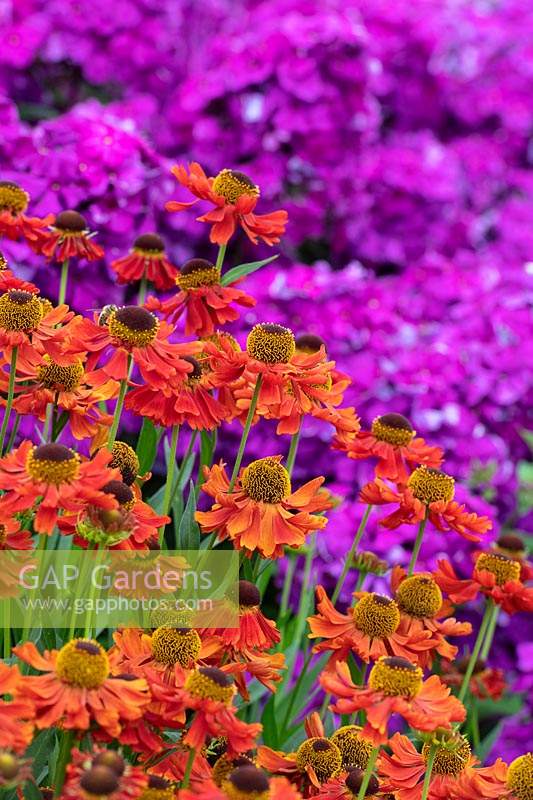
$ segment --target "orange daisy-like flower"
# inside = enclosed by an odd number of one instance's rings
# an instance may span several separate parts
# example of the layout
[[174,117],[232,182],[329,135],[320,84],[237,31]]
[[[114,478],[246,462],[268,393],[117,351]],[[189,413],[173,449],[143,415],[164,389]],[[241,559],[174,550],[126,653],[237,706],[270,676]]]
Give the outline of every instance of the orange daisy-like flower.
[[72,257],[81,258],[91,261],[103,258],[104,250],[93,242],[94,233],[90,233],[86,220],[82,215],[72,209],[59,213],[51,227],[51,232],[40,248],[40,252],[47,257],[56,261],[64,261]]
[[304,543],[307,535],[326,526],[327,518],[315,514],[332,507],[328,493],[318,491],[325,479],[320,477],[308,482],[294,493],[291,489],[290,475],[281,463],[281,455],[255,460],[241,471],[232,492],[223,463],[205,469],[206,479],[202,486],[203,491],[216,499],[209,512],[196,512],[196,519],[203,533],[218,531],[218,542],[230,538],[237,549],[244,549],[247,556],[257,551],[265,558],[277,558],[283,556],[284,546],[299,547]]
[[408,419],[402,415],[394,412],[379,416],[373,421],[371,431],[361,431],[354,437],[339,437],[335,444],[336,449],[344,450],[350,458],[357,460],[372,458],[377,458],[375,473],[377,477],[391,480],[403,484],[407,482],[414,465],[424,465],[431,468],[438,468],[443,460],[443,452],[441,448],[426,444],[423,438],[417,436]]
[[90,752],[83,752],[76,748],[71,751],[71,760],[67,767],[65,783],[61,795],[64,800],[91,800],[95,797],[104,797],[108,800],[136,800],[148,785],[148,776],[141,768],[134,766],[125,760],[120,752],[99,747],[94,747]]
[[22,689],[24,679],[16,665],[10,666],[0,660],[0,695],[9,694],[13,699],[7,701],[0,698],[0,747],[19,753],[23,753],[31,742],[34,728],[33,722],[35,711],[32,701],[23,694]]
[[0,526],[0,551],[5,550],[29,550],[33,549],[33,543],[30,531],[21,529],[19,520],[13,518],[7,518]]
[[[489,698],[496,701],[500,700],[506,688],[505,674],[503,670],[487,666],[484,660],[478,659],[475,664],[469,686],[469,690],[472,695],[480,699],[485,699]],[[465,673],[470,659],[466,657],[455,663],[443,660],[441,678],[446,685],[459,688],[463,682]]]
[[443,599],[441,591],[436,581],[430,573],[417,573],[409,577],[403,568],[397,566],[392,569],[391,586],[402,617],[406,624],[406,631],[412,635],[423,630],[428,631],[434,643],[433,647],[420,653],[417,660],[419,665],[425,668],[431,667],[433,661],[437,654],[448,659],[453,659],[459,649],[447,641],[447,637],[469,635],[472,631],[472,625],[467,622],[462,623],[450,616],[453,611],[453,606]]
[[182,266],[175,280],[180,291],[166,302],[150,296],[145,306],[151,311],[158,310],[174,325],[185,312],[185,334],[203,337],[211,336],[218,327],[239,319],[239,313],[234,304],[249,308],[255,306],[256,300],[233,285],[223,286],[221,282],[221,269],[205,259],[196,258],[188,261]]
[[15,182],[5,181],[0,181],[0,233],[12,240],[24,238],[35,251],[39,252],[42,244],[49,236],[47,228],[54,220],[54,216],[49,214],[46,218],[28,217],[25,213],[29,205],[30,195]]
[[280,641],[280,634],[275,623],[264,616],[260,609],[261,597],[260,591],[254,583],[246,580],[240,580],[238,587],[239,615],[239,628],[216,628],[211,630],[212,635],[218,636],[225,647],[230,647],[237,652],[246,652],[256,650],[261,652],[268,650]]
[[75,514],[84,509],[87,504],[106,509],[117,508],[117,502],[113,496],[104,492],[103,488],[108,482],[120,476],[119,470],[109,470],[108,465],[112,457],[110,452],[100,451],[91,461],[82,461],[79,455],[69,448],[55,443],[36,446],[27,439],[16,449],[0,460],[0,488],[6,492],[0,499],[0,519],[5,520],[18,513],[38,506],[33,525],[36,532],[51,534],[58,521],[60,510]]
[[23,695],[34,703],[36,711],[35,725],[40,729],[47,728],[60,723],[64,729],[88,730],[93,721],[110,735],[116,737],[120,734],[123,723],[141,718],[146,707],[151,699],[145,679],[126,680],[111,675],[109,659],[106,652],[96,641],[88,639],[76,639],[69,642],[59,650],[45,651],[42,656],[33,643],[28,642],[13,648],[13,652],[23,661],[45,675],[25,676],[22,689]]
[[180,800],[245,800],[249,798],[255,800],[302,800],[302,795],[288,780],[282,777],[276,777],[270,778],[261,770],[252,765],[239,767],[229,774],[219,787],[212,781],[207,781],[190,790],[180,790]]
[[469,541],[479,542],[482,535],[492,528],[492,523],[487,516],[479,516],[472,512],[467,512],[464,505],[460,505],[453,499],[455,491],[455,482],[452,477],[436,469],[420,466],[411,473],[406,486],[395,489],[390,488],[382,479],[378,478],[366,485],[360,493],[360,501],[372,505],[398,503],[398,510],[380,520],[379,524],[389,529],[394,529],[404,524],[418,525],[426,516],[437,529],[442,532],[453,530]]
[[309,638],[322,637],[326,640],[314,646],[314,652],[333,652],[328,667],[333,670],[337,661],[346,661],[350,653],[354,652],[365,662],[377,659],[381,656],[401,656],[417,663],[428,660],[425,652],[435,647],[437,643],[433,638],[431,632],[422,628],[411,630],[408,620],[402,619],[398,605],[393,599],[379,594],[366,592],[356,592],[355,597],[359,599],[347,614],[342,614],[335,609],[322,586],[318,586],[316,590],[318,614],[308,618],[311,632]]
[[521,564],[521,568],[520,579],[522,583],[533,580],[533,564],[527,558],[527,550],[523,539],[518,535],[514,533],[504,533],[498,538],[494,544],[497,552],[507,556]]
[[257,244],[260,239],[269,245],[279,242],[287,223],[287,211],[281,210],[261,215],[253,213],[260,195],[260,189],[250,178],[240,171],[224,169],[215,177],[208,177],[198,163],[194,162],[189,165],[189,173],[184,165],[178,165],[172,168],[172,172],[180,184],[187,188],[197,199],[191,202],[168,201],[165,206],[168,211],[182,211],[189,208],[200,200],[209,201],[215,208],[196,219],[211,224],[210,238],[211,242],[221,245],[227,244],[239,224],[253,244]]
[[8,360],[14,346],[19,348],[19,356],[27,356],[31,358],[31,350],[36,347],[41,352],[45,352],[56,360],[61,359],[66,330],[60,326],[72,319],[74,315],[65,304],[53,309],[51,304],[32,290],[14,288],[0,296],[0,347],[4,352],[4,357]]
[[[443,736],[437,744],[429,787],[428,800],[470,800],[472,788],[476,787],[476,797],[485,800],[500,799],[500,788],[494,778],[499,774],[497,765],[484,768],[477,767],[477,759],[472,756],[469,741],[463,736],[456,733]],[[430,743],[424,744],[422,751],[418,752],[412,742],[404,735],[397,733],[388,742],[393,754],[382,752],[380,760],[380,774],[385,777],[384,788],[394,793],[398,800],[420,800],[431,747]],[[461,784],[470,786],[467,792],[461,790]]]
[[166,256],[164,243],[161,237],[155,233],[146,233],[137,237],[130,252],[127,256],[111,261],[111,267],[118,276],[118,283],[122,284],[140,280],[144,277],[155,285],[157,289],[162,290],[169,289],[174,286],[178,270]]
[[[346,772],[342,772],[339,776],[330,780],[326,783],[322,785],[316,797],[322,800],[357,800],[358,794],[364,778],[365,772],[361,769],[354,768]],[[388,798],[392,796],[382,792],[379,781],[374,775],[371,775],[365,794],[366,800],[378,800],[378,798]]]
[[496,797],[500,800],[531,800],[533,796],[533,751],[520,756],[508,765],[499,759],[489,768],[491,772],[487,779],[491,781],[491,794],[480,795],[477,785],[467,776],[460,780],[462,793],[458,800],[478,800],[482,797]]
[[366,721],[362,734],[375,744],[384,744],[388,737],[388,721],[393,714],[398,714],[413,728],[427,732],[442,727],[448,729],[452,722],[462,722],[467,715],[464,706],[435,675],[424,681],[422,669],[407,659],[400,657],[382,656],[373,666],[368,679],[368,686],[362,687],[353,684],[348,666],[345,662],[337,662],[335,675],[325,670],[320,677],[321,686],[337,699],[331,710],[341,714],[350,714],[363,709],[366,713]]
[[442,590],[446,592],[452,601],[458,603],[462,603],[475,599],[480,592],[491,598],[508,614],[512,614],[522,611],[533,611],[533,587],[527,587],[520,581],[521,563],[493,550],[477,554],[477,556],[471,579],[459,579],[452,565],[447,560],[440,560],[434,575],[436,581]]

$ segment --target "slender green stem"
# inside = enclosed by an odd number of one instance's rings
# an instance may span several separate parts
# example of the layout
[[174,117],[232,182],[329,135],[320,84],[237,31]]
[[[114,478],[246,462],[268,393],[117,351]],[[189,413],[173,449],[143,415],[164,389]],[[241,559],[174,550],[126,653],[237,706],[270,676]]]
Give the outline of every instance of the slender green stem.
[[291,719],[291,715],[297,695],[303,680],[307,672],[308,667],[312,657],[312,650],[309,649],[303,663],[302,668],[295,684],[291,692],[291,693],[283,726],[280,730],[287,730]]
[[426,768],[422,790],[421,800],[427,800],[435,758],[437,750],[437,744],[431,744],[426,764]]
[[2,425],[0,431],[0,457],[3,453],[3,448],[7,429],[11,413],[14,396],[16,372],[16,366],[18,349],[15,345],[12,350],[11,356],[8,388],[8,392]]
[[285,615],[288,609],[288,607],[290,592],[294,576],[296,566],[297,556],[292,553],[288,558],[287,568],[284,581],[280,606],[279,618],[282,619]]
[[227,247],[228,246],[224,244],[219,246],[219,250],[217,256],[216,264],[216,268],[221,270],[224,260]]
[[70,756],[74,738],[74,730],[63,730],[61,733],[61,739],[54,777],[54,797],[59,797],[62,790],[65,778],[66,769]]
[[470,700],[471,713],[470,716],[470,725],[473,748],[475,750],[479,747],[480,743],[479,718],[479,710],[478,705],[477,698],[473,697]]
[[184,776],[181,782],[181,788],[186,789],[189,785],[190,778],[195,757],[195,750],[193,747],[190,751],[185,770]]
[[65,259],[62,264],[61,271],[60,284],[58,301],[58,305],[61,305],[65,302],[67,286],[68,279],[69,263],[69,259]]
[[10,610],[10,605],[7,599],[3,602],[5,602],[5,606],[3,624],[4,628],[3,633],[3,656],[4,660],[10,659],[11,653],[11,633]]
[[[172,497],[174,489],[174,477],[176,462],[176,456],[179,433],[179,425],[172,426],[171,439],[167,468],[167,475],[161,512],[163,515],[167,515],[170,509]],[[164,536],[165,525],[162,525],[159,531],[159,539],[161,544]]]
[[51,437],[53,430],[53,421],[54,415],[55,405],[51,403],[48,403],[46,408],[45,415],[45,420],[43,428],[43,441],[46,442],[52,441]]
[[427,522],[428,517],[427,512],[426,514],[420,523],[418,531],[413,549],[411,558],[408,569],[408,574],[410,577],[413,573],[417,562],[423,539],[425,529]]
[[344,565],[332,595],[332,603],[334,604],[338,598],[343,587],[346,576],[352,564],[354,555],[366,528],[367,522],[372,509],[372,505],[368,505],[364,513],[348,554],[346,557]]
[[489,622],[485,638],[480,654],[480,659],[485,660],[487,659],[492,645],[497,625],[500,607],[495,604]]
[[316,547],[316,533],[313,533],[309,538],[306,555],[298,609],[294,634],[294,640],[295,648],[294,660],[298,650],[300,641],[306,625],[305,607],[308,599],[308,593],[312,590],[310,581],[312,568]]
[[147,291],[147,277],[145,272],[141,280],[139,288],[139,292],[137,302],[138,306],[143,307],[145,302]]
[[11,451],[15,441],[21,421],[21,416],[18,414],[16,414],[6,449],[6,453]]
[[474,669],[479,656],[480,652],[494,609],[494,601],[489,597],[477,636],[464,676],[463,681],[458,694],[458,698],[462,703],[465,698]]
[[118,431],[121,415],[123,410],[124,402],[127,391],[130,371],[132,363],[131,354],[128,359],[128,366],[127,373],[128,377],[124,378],[120,383],[120,387],[116,405],[112,424],[109,433],[108,443],[107,447],[111,451],[113,447]]
[[241,464],[252,423],[258,400],[262,382],[262,376],[260,373],[257,378],[257,379],[243,431],[230,482],[228,490],[228,493],[232,493],[235,483]]
[[286,464],[286,468],[290,476],[292,476],[298,448],[300,439],[301,431],[301,425],[296,433],[292,435],[288,454]]
[[363,800],[365,796],[374,768],[379,753],[380,747],[378,746],[373,748],[371,752],[368,764],[365,771],[361,785],[359,789],[357,800]]
[[361,570],[359,573],[355,588],[354,592],[356,592],[360,591],[368,574],[369,573],[365,570]]

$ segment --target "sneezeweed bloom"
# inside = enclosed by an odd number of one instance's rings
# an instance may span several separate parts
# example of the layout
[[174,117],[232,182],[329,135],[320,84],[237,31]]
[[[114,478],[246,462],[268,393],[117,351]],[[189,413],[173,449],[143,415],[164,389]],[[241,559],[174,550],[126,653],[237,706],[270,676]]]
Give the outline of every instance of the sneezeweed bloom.
[[23,753],[31,742],[34,728],[33,720],[35,715],[35,710],[33,702],[25,696],[22,690],[24,679],[16,665],[10,666],[0,660],[0,696],[9,695],[12,699],[8,700],[0,699],[0,749],[5,749],[17,753]]
[[67,767],[66,778],[61,796],[67,800],[91,800],[95,797],[103,797],[109,800],[136,800],[148,785],[148,776],[144,770],[129,763],[119,751],[105,749],[101,747],[95,746],[88,752],[83,752],[76,748],[71,751],[71,760]]
[[66,644],[59,650],[46,651],[41,655],[33,643],[27,642],[14,648],[13,652],[23,661],[45,675],[25,676],[22,688],[23,695],[34,703],[36,712],[35,725],[42,730],[61,722],[63,729],[88,730],[94,721],[109,735],[115,737],[120,734],[123,723],[141,718],[146,707],[151,699],[145,679],[125,680],[111,675],[109,658],[106,652],[96,641],[89,639],[74,639]]
[[346,725],[340,727],[328,738],[337,746],[341,753],[343,769],[348,770],[356,768],[362,770],[366,769],[372,752],[373,747],[372,743],[362,735],[362,727],[355,725]]
[[315,478],[296,491],[292,493],[290,476],[281,463],[281,456],[272,456],[255,461],[241,470],[232,492],[223,463],[205,469],[206,479],[201,488],[216,501],[208,512],[196,511],[196,519],[203,533],[217,532],[218,542],[230,538],[238,550],[243,549],[248,557],[257,550],[263,558],[278,558],[283,555],[284,546],[299,547],[304,543],[307,535],[326,526],[327,519],[314,512],[322,512],[332,507],[328,493],[320,491],[324,478]]
[[118,276],[118,283],[122,284],[139,281],[145,278],[152,283],[160,290],[167,290],[174,286],[178,270],[166,256],[164,240],[156,233],[145,233],[136,238],[128,255],[111,262],[111,267]]
[[288,776],[305,794],[309,787],[319,788],[323,783],[340,774],[342,767],[342,757],[339,748],[329,739],[324,736],[321,730],[314,733],[322,733],[322,735],[311,736],[303,741],[294,753],[285,754],[264,746],[258,747],[258,763],[265,768],[274,773]]
[[73,450],[57,443],[36,446],[27,439],[17,448],[0,460],[0,487],[5,493],[0,499],[0,520],[9,519],[12,515],[37,507],[35,518],[33,523],[35,531],[39,533],[51,534],[57,522],[61,511],[77,515],[88,504],[108,510],[118,507],[115,498],[103,491],[105,484],[121,475],[117,470],[108,470],[111,454],[105,451],[98,452],[92,460],[85,461]]
[[240,580],[238,587],[238,608],[239,628],[217,628],[210,631],[213,635],[219,636],[225,647],[231,647],[235,652],[264,651],[269,650],[280,641],[280,635],[275,622],[265,617],[260,608],[261,600],[261,593],[255,584],[246,580]]
[[7,518],[4,522],[0,524],[0,551],[5,550],[28,550],[33,549],[33,541],[30,531],[21,528],[21,523],[15,518]]
[[209,781],[199,784],[192,790],[180,790],[180,800],[302,800],[302,794],[284,777],[268,777],[265,772],[251,765],[242,765],[229,774],[220,787],[216,783]]
[[[480,699],[500,700],[506,688],[505,674],[503,670],[488,666],[483,659],[478,659],[475,664],[468,688],[472,695]],[[470,659],[466,657],[456,662],[442,661],[442,667],[441,678],[447,686],[461,688]]]
[[103,258],[104,250],[92,240],[96,233],[91,233],[84,217],[79,213],[73,210],[66,210],[57,215],[46,241],[40,248],[43,255],[50,259],[61,262],[73,257],[90,261]]
[[140,465],[139,459],[135,450],[128,443],[118,440],[113,443],[112,452],[112,458],[109,464],[109,468],[116,468],[120,471],[123,482],[130,486],[134,484],[139,475]]
[[148,298],[146,306],[150,311],[159,311],[170,322],[174,324],[185,314],[185,334],[201,337],[211,336],[218,327],[239,319],[239,312],[235,305],[249,308],[255,306],[255,299],[233,285],[223,286],[221,282],[221,269],[205,259],[195,258],[184,263],[176,277],[175,282],[179,290],[176,295],[165,301],[152,297]]
[[200,200],[205,200],[214,206],[213,210],[196,219],[211,224],[210,241],[220,245],[226,245],[235,232],[237,226],[241,227],[252,242],[256,245],[260,239],[270,246],[279,242],[287,223],[287,211],[281,210],[261,215],[253,213],[260,195],[259,187],[245,174],[236,170],[224,169],[215,178],[207,176],[199,164],[194,162],[189,165],[189,173],[184,165],[175,166],[171,170],[178,182],[190,191],[197,199],[191,202],[168,201],[165,206],[168,211],[182,211],[189,208]]
[[342,614],[335,609],[322,586],[318,586],[316,592],[318,613],[308,619],[311,632],[309,638],[325,638],[313,647],[314,652],[332,652],[328,667],[333,670],[337,660],[346,661],[351,652],[356,653],[365,663],[387,655],[404,657],[418,663],[419,659],[428,660],[423,654],[437,645],[430,631],[422,629],[410,630],[408,622],[402,619],[398,605],[393,599],[377,593],[361,592],[356,593],[357,602],[346,614]]
[[[357,800],[361,786],[363,782],[365,774],[364,770],[355,768],[341,774],[322,785],[316,797],[322,800]],[[370,800],[378,800],[378,798],[386,798],[387,795],[381,792],[379,780],[373,775],[371,775],[364,797]]]
[[393,530],[404,524],[418,525],[426,516],[436,529],[442,532],[453,530],[469,541],[479,542],[482,535],[492,528],[492,524],[488,517],[465,511],[465,507],[453,500],[455,492],[455,479],[437,469],[419,466],[411,474],[405,487],[391,488],[379,477],[365,486],[360,494],[361,501],[371,505],[398,503],[398,509],[380,520],[379,525]]
[[12,240],[25,239],[32,248],[38,252],[49,235],[47,228],[54,220],[53,214],[42,219],[35,217],[28,217],[26,213],[30,200],[29,194],[16,183],[8,181],[0,181],[0,234]]
[[357,460],[372,458],[377,459],[375,473],[377,477],[403,484],[407,483],[410,473],[414,466],[423,465],[432,468],[438,468],[443,460],[443,452],[441,448],[429,445],[420,437],[416,437],[416,432],[407,418],[400,414],[392,412],[377,417],[373,420],[371,431],[361,431],[354,437],[338,437],[334,446],[345,451],[350,458]]
[[54,358],[60,357],[65,335],[63,330],[60,326],[69,321],[73,315],[64,304],[54,309],[34,292],[21,289],[12,289],[0,296],[0,345],[7,359],[13,347],[19,347],[19,355],[25,355],[32,347],[37,347],[40,352],[44,351]]
[[429,732],[441,727],[449,729],[452,722],[462,722],[466,715],[464,707],[457,698],[452,696],[449,689],[434,675],[423,681],[423,670],[407,659],[400,657],[382,656],[373,666],[366,686],[360,687],[353,683],[348,666],[345,662],[337,662],[334,674],[324,670],[320,678],[320,683],[325,690],[338,699],[331,707],[335,713],[350,714],[363,709],[367,715],[362,734],[376,745],[386,743],[388,736],[388,724],[392,715],[398,714],[412,727],[419,730]]
[[517,533],[505,533],[500,536],[493,545],[497,552],[519,562],[521,566],[520,580],[524,583],[529,580],[533,580],[533,565],[527,558],[528,553],[523,539]]
[[[513,760],[507,768],[500,762],[500,768],[498,776],[498,787],[501,793],[497,796],[499,800],[532,800],[533,796],[533,753],[529,752]],[[472,800],[469,796],[468,800]]]

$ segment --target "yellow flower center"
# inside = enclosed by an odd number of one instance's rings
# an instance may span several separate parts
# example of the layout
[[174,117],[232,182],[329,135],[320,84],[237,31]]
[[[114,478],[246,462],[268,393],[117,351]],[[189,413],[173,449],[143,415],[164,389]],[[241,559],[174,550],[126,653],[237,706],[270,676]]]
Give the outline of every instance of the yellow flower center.
[[24,213],[28,206],[30,198],[29,194],[14,182],[0,181],[0,211],[8,211],[15,216]]
[[484,552],[479,555],[475,565],[477,570],[484,570],[489,572],[495,576],[497,585],[502,586],[508,581],[519,581],[521,570],[520,562],[512,559],[505,555],[494,552]]
[[[345,784],[354,798],[358,798],[359,791],[363,782],[365,774],[364,770],[358,768],[350,770],[345,780]],[[373,797],[379,792],[379,783],[377,779],[374,775],[371,775],[367,788],[365,791],[364,797]]]
[[70,210],[59,213],[54,223],[54,228],[67,235],[79,235],[88,231],[87,223],[84,217],[76,211]]
[[183,264],[177,277],[176,282],[180,289],[186,291],[203,287],[220,284],[221,274],[220,269],[205,259],[196,258],[190,260]]
[[103,765],[96,765],[85,771],[80,778],[80,787],[90,796],[96,798],[109,795],[116,791],[119,787],[119,776],[111,769]]
[[51,301],[39,295],[38,299],[43,309],[42,314],[43,318],[50,313],[53,309],[53,305]]
[[147,233],[139,236],[135,239],[133,246],[134,251],[151,258],[157,257],[161,257],[164,255],[165,247],[163,240],[157,233]]
[[5,271],[8,267],[8,263],[3,253],[0,250],[0,271]]
[[298,769],[304,773],[307,766],[312,766],[319,781],[324,782],[330,778],[335,776],[342,770],[342,757],[339,748],[331,741],[325,738],[313,737],[303,742],[298,749],[296,755],[296,762]]
[[342,765],[344,769],[352,768],[365,769],[368,763],[373,747],[372,743],[361,736],[361,727],[354,725],[347,725],[341,727],[333,733],[330,739],[338,748],[342,757]]
[[[468,763],[471,753],[470,745],[467,739],[463,736],[456,736],[441,746],[436,749],[435,758],[433,766],[433,772],[439,774],[457,776],[464,770]],[[428,761],[431,748],[430,743],[425,743],[422,749],[422,755],[425,761]]]
[[325,342],[320,336],[310,333],[304,333],[295,338],[295,344],[296,352],[303,354],[314,354],[319,352],[321,347],[325,347]]
[[385,657],[380,658],[374,665],[369,675],[368,684],[371,689],[382,692],[388,696],[403,696],[409,698],[415,697],[421,689],[423,681],[423,674],[422,669],[406,659],[399,657]]
[[221,787],[223,783],[233,771],[242,766],[254,766],[253,760],[245,756],[240,756],[236,758],[231,758],[226,754],[224,754],[218,758],[213,766],[212,773],[212,777],[217,786]]
[[396,446],[406,446],[413,440],[415,433],[408,419],[402,415],[397,413],[389,413],[384,415],[376,417],[372,424],[372,433],[378,440],[383,441]]
[[361,631],[372,638],[385,638],[393,634],[398,628],[400,621],[400,613],[397,603],[388,597],[374,593],[366,593],[357,603],[353,611],[353,616],[356,627]]
[[211,667],[200,667],[188,676],[185,685],[186,690],[194,696],[203,699],[208,699],[222,703],[229,704],[234,696],[235,688],[226,674],[217,668]]
[[96,641],[89,639],[75,639],[64,645],[58,653],[56,665],[56,673],[63,683],[81,688],[96,689],[103,685],[109,674],[110,670],[109,660],[106,652]]
[[133,491],[130,486],[121,481],[110,481],[101,489],[104,493],[113,495],[124,511],[130,511],[135,507],[136,499]]
[[222,789],[229,800],[268,800],[270,795],[269,788],[269,780],[266,774],[252,764],[240,766],[232,772],[222,784]]
[[135,306],[124,306],[111,311],[107,321],[109,333],[124,345],[134,347],[141,347],[146,346],[156,339],[159,326],[159,321],[153,314],[143,308]]
[[455,491],[455,483],[454,478],[439,470],[427,467],[423,465],[415,469],[408,480],[408,486],[412,491],[414,496],[422,502],[427,505],[434,502],[448,502],[453,499]]
[[80,463],[80,457],[71,449],[59,444],[53,443],[34,447],[29,453],[26,464],[27,472],[35,481],[58,485],[73,481],[78,475]]
[[199,655],[201,647],[201,640],[195,629],[179,629],[168,627],[158,627],[152,635],[151,646],[153,657],[157,662],[171,666],[178,664],[182,667],[189,668],[195,663]]
[[441,607],[443,598],[440,589],[434,580],[430,575],[418,574],[404,579],[398,588],[396,595],[396,599],[400,609],[413,617],[422,618],[433,618],[438,612]]
[[18,290],[12,290],[0,296],[0,326],[8,331],[24,331],[28,332],[36,329],[41,321],[44,311],[43,307],[38,298],[33,294],[29,292]]
[[239,606],[244,610],[259,607],[261,602],[261,595],[259,590],[255,584],[246,580],[240,580],[238,586],[238,592]]
[[81,361],[77,361],[73,364],[64,366],[57,364],[45,355],[44,359],[46,363],[39,367],[38,374],[39,380],[45,388],[51,389],[57,391],[72,391],[79,386],[84,372],[84,368]]
[[288,363],[295,353],[295,341],[294,336],[291,330],[281,325],[270,323],[254,325],[248,336],[246,347],[249,356],[261,362],[270,364],[283,363]]
[[112,458],[109,464],[109,468],[116,468],[120,470],[123,482],[129,486],[133,484],[137,477],[140,467],[139,460],[136,453],[131,446],[124,442],[120,441],[115,441],[112,450]]
[[250,195],[258,197],[260,193],[259,187],[245,174],[237,170],[223,169],[215,178],[212,187],[214,193],[223,197],[229,203],[234,204],[242,195]]
[[287,498],[291,493],[291,483],[288,471],[280,462],[280,457],[267,457],[253,462],[244,469],[241,480],[241,484],[245,493],[254,501],[275,504]]
[[142,792],[139,797],[139,800],[175,800],[176,793],[174,788],[170,782],[156,775],[150,775],[148,781],[148,785]]
[[8,752],[0,752],[0,778],[3,778],[7,782],[11,781],[17,777],[20,767],[20,763],[16,756]]
[[533,800],[533,753],[529,752],[514,760],[509,766],[507,776],[507,786],[514,794],[518,800]]

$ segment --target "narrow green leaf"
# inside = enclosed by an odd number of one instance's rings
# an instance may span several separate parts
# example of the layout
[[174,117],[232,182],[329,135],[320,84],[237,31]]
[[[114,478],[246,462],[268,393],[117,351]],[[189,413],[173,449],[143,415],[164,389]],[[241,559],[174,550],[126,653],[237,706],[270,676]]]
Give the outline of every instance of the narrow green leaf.
[[221,285],[226,286],[245,276],[254,272],[260,269],[264,266],[272,262],[280,256],[277,254],[261,261],[251,262],[236,266],[226,272],[221,279]]
[[190,489],[188,498],[179,524],[178,535],[178,548],[186,550],[195,550],[199,549],[200,539],[200,530],[198,525],[194,518],[196,507],[196,500],[193,481],[190,481]]
[[277,723],[277,715],[275,707],[275,695],[272,695],[265,706],[261,720],[263,727],[263,738],[265,745],[269,746],[275,749],[279,749],[279,741]]
[[136,452],[140,463],[140,474],[142,475],[151,470],[156,457],[157,447],[161,433],[158,433],[152,422],[148,419],[144,418],[142,427],[138,441]]

